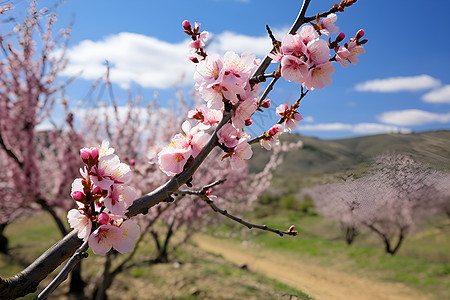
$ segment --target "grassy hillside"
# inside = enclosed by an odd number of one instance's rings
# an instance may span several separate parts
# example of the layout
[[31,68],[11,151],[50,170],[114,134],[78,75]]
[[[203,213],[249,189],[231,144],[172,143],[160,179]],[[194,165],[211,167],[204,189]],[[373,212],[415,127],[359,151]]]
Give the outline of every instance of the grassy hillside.
[[[450,170],[450,130],[442,130],[408,134],[384,134],[336,140],[322,140],[310,137],[304,137],[296,134],[282,136],[282,142],[294,142],[301,140],[304,144],[303,148],[285,154],[283,163],[275,172],[276,178],[274,185],[286,184],[285,179],[289,178],[290,184],[295,187],[309,186],[318,182],[334,181],[338,177],[350,173],[361,174],[365,172],[375,156],[387,152],[406,153],[412,156],[415,160],[440,170]],[[254,150],[254,156],[250,161],[250,168],[251,172],[261,171],[271,152],[256,146]]]

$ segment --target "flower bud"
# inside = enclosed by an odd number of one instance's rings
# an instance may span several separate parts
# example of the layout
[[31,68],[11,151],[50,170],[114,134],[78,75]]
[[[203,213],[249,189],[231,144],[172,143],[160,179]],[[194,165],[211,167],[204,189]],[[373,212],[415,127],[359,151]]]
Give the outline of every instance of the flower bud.
[[88,165],[92,166],[97,163],[99,155],[98,148],[94,147],[88,148],[85,147],[80,150],[80,156],[83,162]]
[[249,126],[253,123],[252,122],[251,118],[249,118],[245,120],[245,126]]
[[110,219],[109,215],[106,213],[102,212],[98,217],[98,223],[100,223],[102,225],[107,225],[109,223]]
[[336,39],[336,43],[338,43],[345,39],[345,34],[342,32],[341,32]]
[[356,37],[357,41],[358,40],[363,37],[365,33],[363,29],[361,29],[357,32]]
[[261,105],[263,108],[268,108],[270,107],[271,99],[264,99]]
[[183,28],[186,30],[190,31],[191,29],[191,25],[189,21],[188,20],[184,20],[182,23]]
[[84,202],[83,200],[87,199],[86,198],[86,197],[83,192],[79,191],[74,191],[71,195],[74,200],[80,202]]

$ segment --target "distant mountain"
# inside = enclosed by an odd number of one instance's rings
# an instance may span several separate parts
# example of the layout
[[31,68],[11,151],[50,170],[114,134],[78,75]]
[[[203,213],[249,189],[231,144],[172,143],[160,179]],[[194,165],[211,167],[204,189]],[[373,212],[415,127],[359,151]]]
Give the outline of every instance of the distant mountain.
[[[417,161],[430,166],[436,169],[450,171],[450,130],[441,130],[407,134],[384,134],[334,140],[322,140],[315,138],[302,136],[295,134],[282,136],[281,142],[296,142],[300,139],[304,144],[303,148],[286,153],[282,165],[276,170],[275,174],[279,179],[278,184],[288,178],[292,182],[305,186],[314,178],[323,178],[327,176],[341,176],[350,173],[360,174],[367,170],[375,156],[386,152],[407,153]],[[254,154],[250,162],[250,172],[258,172],[263,168],[270,155],[268,150],[253,146]]]

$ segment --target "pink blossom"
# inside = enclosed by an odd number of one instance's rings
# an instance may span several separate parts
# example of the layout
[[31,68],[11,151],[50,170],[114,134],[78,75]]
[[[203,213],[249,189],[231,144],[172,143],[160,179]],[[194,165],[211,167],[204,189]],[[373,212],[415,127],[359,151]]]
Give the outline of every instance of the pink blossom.
[[337,15],[333,13],[331,14],[330,14],[325,18],[321,20],[321,24],[322,28],[321,33],[326,35],[335,34],[339,31],[339,27],[335,25],[335,23],[337,20]]
[[321,39],[317,39],[312,41],[307,45],[309,55],[312,62],[312,64],[318,65],[326,62],[329,61],[330,57],[330,50],[326,41]]
[[185,121],[182,125],[182,129],[185,133],[187,143],[191,147],[192,151],[192,156],[195,158],[210,138],[210,135],[201,130],[200,131],[198,127],[191,127],[191,125],[189,121]]
[[306,25],[301,28],[299,35],[304,44],[306,45],[310,42],[319,38],[319,35],[312,25]]
[[194,40],[189,43],[189,47],[192,48],[193,51],[196,51],[201,48],[204,48],[208,39],[208,33],[207,31],[203,31],[197,38],[198,39]]
[[222,103],[222,89],[220,86],[224,75],[223,60],[219,55],[210,55],[204,60],[200,61],[197,65],[196,71],[194,74],[194,78],[196,82],[195,86],[204,100],[208,102],[208,106],[217,109],[221,109]]
[[300,113],[297,112],[295,108],[290,107],[286,104],[282,104],[278,106],[276,110],[276,114],[282,118],[284,118],[284,128],[289,132],[296,128],[298,125],[299,121],[303,119]]
[[282,133],[284,129],[282,125],[280,124],[275,124],[275,125],[271,127],[267,133],[263,134],[263,136],[260,141],[261,146],[265,148],[266,150],[270,150],[271,149],[273,145],[278,145],[279,143],[278,136]]
[[207,142],[210,136],[196,127],[192,128],[189,121],[185,121],[182,125],[182,128],[186,135],[179,134],[175,135],[170,144],[161,150],[158,154],[158,162],[162,171],[169,176],[173,176],[182,172],[184,165],[191,155],[195,158]]
[[193,110],[189,111],[188,114],[188,118],[191,118],[199,120],[196,126],[199,130],[206,130],[220,122],[222,118],[222,111],[214,109],[208,108],[207,106],[203,105]]
[[232,116],[232,124],[239,130],[244,128],[245,126],[245,120],[251,117],[256,110],[257,108],[257,104],[255,100],[256,99],[251,99],[249,98],[240,104]]
[[249,145],[246,138],[241,138],[238,143],[230,157],[231,161],[230,161],[232,169],[237,170],[241,169],[245,167],[245,161],[243,160],[247,160],[250,159],[253,153],[252,149],[250,143]]
[[104,198],[103,203],[105,206],[112,214],[120,216],[124,216],[128,208],[133,202],[136,198],[136,190],[132,187],[122,184],[114,184],[108,196]]
[[126,253],[130,251],[134,248],[134,241],[139,235],[139,226],[131,220],[126,220],[128,221],[123,222],[120,227],[112,225],[102,225],[97,229],[93,232],[89,238],[89,246],[95,254],[103,256],[113,247],[120,253]]
[[67,216],[70,227],[78,231],[77,236],[85,241],[89,236],[92,227],[92,223],[88,216],[86,215],[81,211],[77,209],[70,209]]
[[348,45],[344,46],[340,46],[336,52],[336,59],[344,68],[348,66],[347,62],[351,62],[354,66],[359,61],[358,56],[363,53],[365,53],[365,49],[360,45],[358,45],[356,41],[351,41]]
[[173,176],[182,172],[185,164],[192,153],[191,148],[177,147],[173,141],[170,145],[162,149],[158,154],[158,163],[160,168],[165,174],[169,176]]
[[98,150],[99,154],[99,157],[107,156],[114,153],[115,151],[115,149],[113,148],[109,148],[109,142],[105,140],[103,140],[101,145]]
[[127,183],[131,180],[132,176],[132,172],[130,168],[127,164],[121,163],[119,157],[114,154],[110,154],[105,156],[100,156],[98,166],[92,168],[91,177],[94,184],[98,186],[104,190],[108,190],[110,186],[114,183]]
[[291,117],[292,118],[287,118],[284,123],[284,126],[286,130],[290,132],[295,129],[303,118],[300,113],[296,112],[294,112]]
[[310,89],[310,90],[323,88],[323,87],[332,83],[331,75],[333,74],[335,70],[333,64],[329,61],[325,63],[317,66],[309,71],[308,75],[303,85],[308,89]]
[[281,45],[281,50],[284,56],[285,55],[290,55],[294,56],[298,58],[307,54],[307,50],[306,45],[298,34],[293,35],[291,34],[287,34],[283,39]]
[[276,109],[276,115],[281,116],[279,117],[284,117],[284,116],[286,112],[287,110],[288,112],[289,106],[286,104],[280,104]]
[[271,63],[276,63],[280,62],[283,56],[283,54],[279,52],[271,52],[266,55],[272,59]]
[[285,55],[281,61],[281,75],[285,80],[290,81],[294,81],[299,84],[303,83],[308,73],[309,66],[306,62],[301,59],[291,55]]
[[218,138],[218,142],[224,145],[229,148],[233,148],[233,147],[237,146],[238,143],[240,138],[240,134],[236,128],[232,125],[232,124],[228,123],[218,130],[217,134]]

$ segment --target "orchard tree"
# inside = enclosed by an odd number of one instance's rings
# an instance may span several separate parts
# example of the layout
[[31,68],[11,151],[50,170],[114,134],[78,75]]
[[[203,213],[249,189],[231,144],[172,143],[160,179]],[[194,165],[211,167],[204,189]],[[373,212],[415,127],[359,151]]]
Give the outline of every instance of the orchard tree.
[[346,244],[351,245],[355,238],[359,233],[361,228],[361,223],[357,214],[357,209],[360,204],[360,200],[362,193],[359,182],[355,181],[350,178],[343,183],[335,183],[316,186],[312,188],[302,189],[302,196],[308,196],[313,200],[316,210],[325,217],[333,219],[338,222],[345,236]]
[[[207,106],[197,108],[182,125],[183,133],[176,134],[168,145],[162,148],[157,154],[159,167],[169,178],[165,183],[136,199],[136,190],[130,185],[132,181],[132,170],[129,165],[122,162],[108,142],[103,142],[100,146],[81,149],[80,155],[84,165],[80,177],[73,182],[71,195],[78,207],[68,212],[69,223],[74,230],[48,250],[21,273],[0,283],[0,296],[13,298],[33,292],[41,280],[69,257],[69,261],[55,279],[36,299],[44,299],[67,277],[67,273],[85,256],[89,246],[95,254],[106,255],[112,248],[121,253],[131,252],[139,235],[139,228],[134,217],[140,214],[148,214],[150,209],[160,203],[176,201],[174,194],[195,194],[217,212],[248,227],[269,231],[282,235],[293,235],[297,233],[292,225],[284,231],[248,222],[233,215],[215,203],[214,190],[207,188],[217,183],[196,182],[195,174],[215,148],[222,151],[220,160],[237,170],[242,170],[252,155],[251,145],[258,143],[268,150],[275,145],[280,133],[293,131],[302,118],[299,112],[300,102],[311,90],[322,88],[332,83],[331,76],[334,72],[334,63],[338,62],[344,67],[358,62],[358,55],[364,52],[364,31],[360,30],[345,43],[345,35],[341,32],[336,38],[328,37],[338,32],[335,13],[344,11],[348,7],[354,4],[357,0],[344,0],[332,7],[329,11],[309,17],[304,17],[310,1],[305,0],[296,21],[282,41],[277,41],[271,34],[273,49],[261,63],[248,51],[240,55],[228,51],[224,56],[208,55],[204,47],[208,36],[206,31],[201,32],[197,23],[193,26],[187,21],[183,21],[183,29],[192,39],[192,55],[187,58],[197,67],[194,77],[197,92],[205,102]],[[260,136],[251,137],[244,129],[252,123],[252,116],[256,113],[266,114],[270,102],[267,97],[280,77],[302,85],[300,96],[292,105],[280,105],[275,111],[280,120]],[[279,63],[276,72],[264,74],[271,62]],[[260,88],[269,77],[271,81],[261,93]],[[190,185],[204,188],[196,190]]]
[[358,179],[340,183],[317,186],[313,188],[304,190],[303,193],[309,194],[313,199],[317,210],[326,217],[330,217],[338,221],[347,233],[346,238],[348,243],[353,238],[357,231],[363,227],[367,228],[380,237],[383,242],[386,253],[393,255],[398,251],[405,237],[421,227],[425,221],[448,208],[448,174],[438,172],[416,162],[407,155],[399,154],[385,154],[378,156],[375,160],[375,166],[372,174]]
[[436,203],[433,199],[439,198],[438,181],[433,177],[436,172],[416,162],[409,156],[402,154],[384,154],[376,158],[376,172],[362,182],[365,191],[359,210],[362,223],[381,238],[385,246],[385,252],[394,255],[400,247],[406,235],[416,230],[422,226],[424,221],[437,212],[433,208]]
[[[72,116],[67,113],[64,128],[53,126],[37,131],[37,126],[41,125],[50,115],[56,100],[64,104],[66,100],[64,96],[64,84],[58,84],[57,75],[67,66],[64,51],[70,30],[62,30],[56,38],[52,33],[56,15],[45,9],[38,11],[37,2],[33,1],[23,22],[15,24],[13,32],[4,34],[0,32],[0,167],[4,170],[0,176],[0,236],[6,226],[19,217],[39,207],[50,213],[62,234],[67,234],[64,224],[59,218],[57,209],[66,210],[74,205],[66,197],[72,180],[80,166],[77,148],[82,146],[82,137],[76,133],[72,123]],[[1,5],[0,14],[10,9],[12,5]],[[1,249],[6,252],[7,246],[2,243]],[[43,25],[38,21],[43,18],[47,19]],[[59,109],[65,111],[64,105]],[[58,48],[59,52],[54,51]]]

